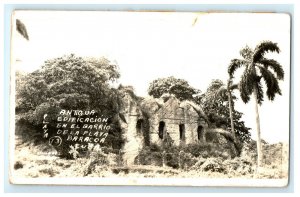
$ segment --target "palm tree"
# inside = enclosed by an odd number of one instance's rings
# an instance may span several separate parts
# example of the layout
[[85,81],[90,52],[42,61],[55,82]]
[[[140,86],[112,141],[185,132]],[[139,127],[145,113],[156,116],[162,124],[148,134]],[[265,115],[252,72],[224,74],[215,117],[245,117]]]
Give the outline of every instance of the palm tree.
[[229,107],[229,112],[231,124],[231,132],[235,143],[236,141],[236,137],[234,128],[233,115],[233,100],[232,91],[238,88],[238,85],[236,84],[232,84],[232,78],[229,78],[226,85],[221,86],[216,94],[219,95],[227,96]]
[[214,87],[215,91],[213,96],[215,100],[216,99],[220,98],[224,100],[228,100],[229,107],[229,111],[231,127],[231,132],[235,143],[236,141],[236,137],[234,128],[233,115],[233,99],[232,92],[233,90],[238,88],[238,85],[236,84],[232,84],[232,78],[229,78],[227,82],[227,84],[225,84],[220,80],[218,80],[214,81]]
[[259,168],[262,164],[262,151],[261,140],[260,121],[259,116],[258,105],[262,104],[264,97],[264,93],[262,85],[262,78],[266,85],[266,94],[269,100],[273,101],[276,94],[281,95],[281,90],[279,86],[279,80],[283,80],[284,76],[284,72],[282,66],[275,60],[266,58],[265,54],[269,52],[275,52],[279,54],[280,50],[277,44],[270,41],[263,41],[253,50],[247,46],[240,51],[240,55],[244,58],[242,59],[233,59],[229,65],[228,72],[231,78],[233,78],[233,75],[236,70],[241,67],[245,67],[244,71],[241,78],[239,86],[240,95],[244,103],[246,103],[250,100],[250,96],[253,95],[255,102],[256,117],[257,137],[257,164]]

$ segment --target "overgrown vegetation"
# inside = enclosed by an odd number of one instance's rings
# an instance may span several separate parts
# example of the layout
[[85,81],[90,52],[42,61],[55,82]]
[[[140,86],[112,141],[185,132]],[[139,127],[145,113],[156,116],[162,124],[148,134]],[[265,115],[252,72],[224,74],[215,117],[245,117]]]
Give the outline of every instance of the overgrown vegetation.
[[176,78],[172,76],[170,77],[157,79],[151,82],[148,89],[148,93],[149,95],[154,97],[155,98],[159,98],[164,94],[166,93],[175,95],[177,99],[181,100],[179,101],[186,100],[193,100],[194,96],[195,95],[200,93],[200,90],[196,89],[189,85],[189,83],[185,80]]
[[135,164],[140,165],[168,166],[175,169],[188,168],[192,167],[197,162],[198,158],[209,158],[211,157],[216,158],[231,159],[238,156],[237,151],[233,143],[226,140],[225,137],[218,133],[208,132],[206,137],[208,142],[203,142],[185,145],[175,146],[171,140],[165,139],[161,147],[156,144],[152,144],[143,148],[135,160]]
[[[113,64],[108,60],[104,58],[99,59],[78,57],[73,54],[45,61],[44,65],[40,69],[28,74],[24,76],[19,74],[15,77],[21,76],[17,80],[16,105],[16,122],[17,126],[16,133],[21,134],[24,140],[34,140],[36,143],[44,141],[41,130],[44,114],[46,114],[49,121],[48,128],[49,138],[57,131],[55,123],[58,115],[62,109],[69,110],[75,109],[88,110],[96,110],[95,116],[101,115],[108,118],[108,123],[111,127],[109,134],[105,142],[104,146],[111,146],[115,148],[120,148],[122,143],[120,127],[118,123],[118,116],[121,105],[119,91],[111,87],[110,84],[120,77],[117,65]],[[57,148],[61,156],[69,157],[68,153],[70,144],[67,141]]]
[[[142,127],[145,146],[136,157],[134,162],[138,167],[128,168],[122,160],[121,146],[123,146],[122,131],[119,120],[127,123],[125,117],[120,111],[122,107],[122,98],[127,93],[139,103],[142,99],[134,94],[133,88],[129,86],[121,86],[117,89],[111,87],[111,83],[120,77],[117,67],[106,59],[83,58],[70,55],[59,58],[52,59],[45,62],[41,69],[26,75],[17,72],[16,79],[16,134],[18,143],[16,147],[16,161],[13,168],[19,173],[31,177],[49,176],[54,177],[85,176],[107,177],[124,176],[155,177],[159,176],[164,177],[252,177],[257,176],[255,171],[257,155],[255,147],[256,143],[251,140],[249,130],[241,120],[242,114],[233,108],[233,120],[235,133],[238,139],[237,141],[233,140],[232,136],[208,130],[205,135],[205,142],[184,145],[174,146],[171,138],[165,137],[161,146],[150,144],[149,131],[150,124],[147,110],[142,110],[144,121]],[[56,130],[55,120],[61,109],[67,109],[95,110],[109,118],[108,123],[112,126],[104,143],[96,146],[86,143],[86,149],[80,148],[78,144],[65,141],[61,146],[54,148],[46,143],[41,131],[43,120],[43,115],[47,113],[50,118],[49,131],[51,136]],[[147,91],[155,98],[159,98],[166,93],[175,95],[180,101],[188,100],[197,104],[203,108],[210,129],[223,128],[228,131],[231,129],[228,101],[225,97],[214,97],[217,90],[216,82],[221,84],[220,80],[214,80],[203,94],[199,95],[200,91],[190,86],[186,80],[171,77],[154,80]],[[281,144],[271,145],[265,144],[263,148],[265,153],[264,160],[266,173],[257,175],[263,178],[280,178],[287,177],[287,170],[280,167],[287,158],[283,158],[282,152],[285,147]],[[41,155],[41,153],[53,152],[53,155]],[[236,98],[233,94],[232,106]],[[21,157],[28,154],[29,158]]]
[[[160,177],[193,178],[236,178],[240,177],[247,178],[273,178],[271,179],[286,178],[288,175],[288,158],[283,155],[287,155],[288,146],[285,144],[265,144],[263,147],[264,155],[267,155],[264,161],[264,167],[261,173],[256,173],[256,150],[251,150],[256,144],[253,142],[247,146],[240,157],[235,157],[234,159],[215,156],[214,157],[202,155],[196,156],[186,152],[177,150],[183,163],[179,166],[179,157],[171,157],[166,154],[166,164],[163,168],[161,157],[161,147],[153,145],[140,154],[140,165],[135,167],[127,167],[121,161],[118,153],[103,149],[96,151],[92,151],[90,155],[72,160],[69,160],[52,155],[53,156],[39,154],[35,154],[36,152],[47,148],[46,145],[35,146],[27,144],[21,143],[17,140],[17,147],[15,156],[15,172],[16,176],[29,177],[35,178],[40,177],[81,177],[85,176],[92,177],[106,177],[110,178],[117,177],[124,177],[153,178]],[[208,145],[202,146],[202,150],[210,151]],[[149,156],[148,152],[152,152],[152,156]],[[215,148],[211,146],[211,151]],[[43,153],[49,153],[49,149],[48,151]],[[150,163],[153,165],[146,165]]]
[[[220,87],[219,85],[224,83],[220,80],[212,80],[212,81],[204,94],[203,94],[197,99],[197,103],[201,105],[204,111],[207,115],[211,127],[225,127],[229,132],[231,128],[230,120],[229,103],[226,97],[216,97],[216,91],[218,91]],[[235,109],[233,111],[233,120],[235,133],[238,141],[242,143],[249,142],[251,138],[250,128],[246,127],[245,122],[241,120],[243,114]],[[236,100],[236,97],[233,96],[233,100]],[[234,107],[234,102],[232,104]]]

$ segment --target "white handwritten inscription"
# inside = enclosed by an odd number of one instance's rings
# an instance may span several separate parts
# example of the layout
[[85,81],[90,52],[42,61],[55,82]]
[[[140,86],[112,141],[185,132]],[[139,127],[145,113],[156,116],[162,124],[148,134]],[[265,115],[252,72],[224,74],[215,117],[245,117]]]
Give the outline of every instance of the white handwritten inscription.
[[60,146],[62,142],[62,138],[58,136],[54,136],[49,139],[49,144],[55,146]]
[[43,119],[43,128],[42,126],[43,132],[43,138],[48,138],[49,133],[48,132],[48,127],[49,121],[48,123],[47,118],[48,114],[44,114]]
[[[97,114],[95,110],[64,110],[64,109],[59,112],[59,115],[56,120],[56,130],[53,136],[49,138],[49,143],[53,146],[59,146],[65,141],[73,143],[86,144],[100,144],[104,143],[109,131],[111,127],[108,123],[108,118],[103,116],[95,115]],[[44,115],[43,129],[44,133],[44,137],[48,137],[49,134],[47,133],[48,129],[47,126],[50,122],[46,121],[47,114]]]

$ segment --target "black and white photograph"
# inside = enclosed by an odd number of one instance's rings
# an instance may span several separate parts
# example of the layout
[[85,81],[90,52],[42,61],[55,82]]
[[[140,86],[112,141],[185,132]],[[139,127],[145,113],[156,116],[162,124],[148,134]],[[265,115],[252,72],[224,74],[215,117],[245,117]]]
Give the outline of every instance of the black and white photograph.
[[291,19],[288,13],[203,12],[113,11],[79,11],[15,10],[12,14],[11,29],[10,102],[9,171],[10,182],[15,184],[110,185],[202,186],[286,187],[289,181],[290,99],[291,35]]

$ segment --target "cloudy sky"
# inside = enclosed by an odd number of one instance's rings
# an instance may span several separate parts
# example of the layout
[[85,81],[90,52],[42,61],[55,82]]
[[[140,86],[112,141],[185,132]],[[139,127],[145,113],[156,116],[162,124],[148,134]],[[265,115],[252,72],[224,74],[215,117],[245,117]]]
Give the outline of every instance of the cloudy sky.
[[[67,54],[74,53],[80,56],[106,57],[118,64],[122,75],[118,82],[127,85],[133,85],[138,96],[146,96],[149,83],[155,79],[161,77],[173,76],[187,80],[192,86],[204,92],[212,79],[227,80],[227,68],[231,59],[239,57],[239,50],[246,45],[253,47],[263,40],[269,40],[278,43],[282,53],[267,56],[275,59],[282,64],[285,72],[285,80],[280,83],[283,95],[277,97],[274,102],[265,101],[260,109],[262,138],[270,142],[287,141],[289,128],[289,94],[290,50],[290,19],[288,15],[278,14],[196,13],[118,12],[91,12],[19,11],[14,14],[14,19],[19,18],[26,26],[30,38],[29,42],[13,31],[13,61],[16,69],[30,72],[39,68],[45,60]],[[253,128],[252,134],[255,138],[255,124],[254,103],[243,104],[239,100],[236,105],[237,109],[245,114],[243,118],[248,126]],[[239,75],[242,71],[238,71],[236,81],[240,79]]]

